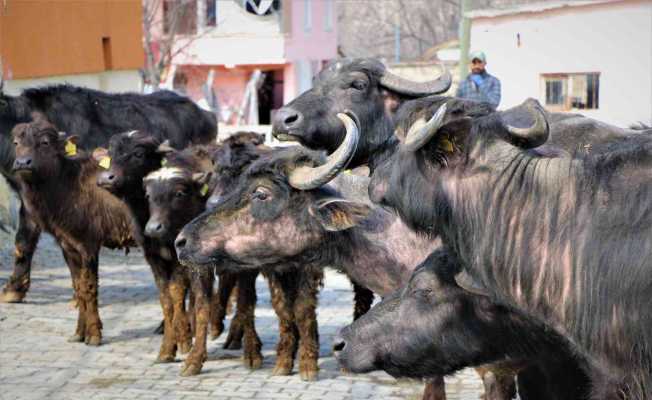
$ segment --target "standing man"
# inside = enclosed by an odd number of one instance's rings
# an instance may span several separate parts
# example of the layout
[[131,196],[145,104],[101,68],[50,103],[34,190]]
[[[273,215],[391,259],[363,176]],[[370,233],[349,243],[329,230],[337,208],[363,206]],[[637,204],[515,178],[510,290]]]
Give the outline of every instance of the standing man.
[[456,93],[457,97],[490,103],[495,110],[498,106],[501,98],[501,85],[499,80],[495,77],[489,74],[486,70],[486,56],[484,52],[480,51],[475,51],[470,54],[470,64],[471,72],[465,80],[461,81]]

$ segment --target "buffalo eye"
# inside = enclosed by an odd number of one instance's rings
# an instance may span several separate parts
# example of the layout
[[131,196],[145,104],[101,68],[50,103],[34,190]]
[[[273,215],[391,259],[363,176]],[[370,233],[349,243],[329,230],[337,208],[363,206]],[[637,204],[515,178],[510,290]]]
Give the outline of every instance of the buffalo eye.
[[144,151],[140,150],[139,150],[134,153],[135,157],[139,158],[143,158],[144,154]]
[[419,297],[429,297],[432,293],[432,289],[428,288],[421,288],[423,289],[418,289],[413,293]]
[[43,146],[49,146],[49,144],[50,144],[48,140],[42,140],[41,142],[40,140],[40,145]]
[[176,197],[184,197],[188,195],[188,192],[185,190],[177,190],[175,194]]
[[362,91],[366,89],[367,87],[367,82],[363,80],[355,80],[351,82],[351,87],[357,90]]
[[265,201],[268,200],[271,194],[269,190],[270,189],[268,189],[264,187],[258,187],[252,194],[251,196],[253,200]]

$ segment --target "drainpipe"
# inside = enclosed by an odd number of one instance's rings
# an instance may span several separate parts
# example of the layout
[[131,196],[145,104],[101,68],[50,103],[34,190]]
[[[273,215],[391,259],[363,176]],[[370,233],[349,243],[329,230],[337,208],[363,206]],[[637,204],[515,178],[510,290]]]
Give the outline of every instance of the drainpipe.
[[462,0],[460,5],[461,9],[461,18],[459,30],[460,55],[459,59],[458,72],[460,82],[467,78],[468,70],[469,59],[468,61],[470,41],[470,36],[471,20],[464,15],[471,10],[471,0]]

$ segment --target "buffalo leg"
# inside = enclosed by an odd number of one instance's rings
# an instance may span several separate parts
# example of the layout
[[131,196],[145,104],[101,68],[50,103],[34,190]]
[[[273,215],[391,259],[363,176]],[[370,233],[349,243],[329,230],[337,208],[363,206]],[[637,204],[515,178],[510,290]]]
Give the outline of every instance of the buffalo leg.
[[236,285],[236,275],[232,273],[223,273],[219,275],[218,287],[216,295],[212,297],[211,312],[211,339],[216,339],[220,336],[224,329],[224,321],[227,312],[229,299],[232,291]]
[[301,379],[305,381],[311,381],[316,379],[318,374],[319,341],[318,334],[318,327],[316,313],[316,309],[319,291],[322,284],[323,276],[323,270],[316,268],[305,268],[300,274],[297,292],[297,296],[294,302],[294,319],[298,329],[300,338],[299,347],[299,370]]
[[101,342],[102,334],[101,335],[102,323],[99,315],[98,302],[99,283],[98,270],[98,257],[99,249],[91,256],[83,257],[82,262],[80,278],[78,284],[79,289],[78,293],[79,295],[78,299],[80,306],[80,311],[82,311],[81,304],[84,304],[83,311],[86,315],[85,320],[85,344],[93,346],[99,346]]
[[354,296],[354,312],[353,319],[356,320],[363,315],[367,313],[370,309],[373,302],[374,296],[372,291],[364,287],[353,282]]
[[493,368],[489,365],[475,368],[483,382],[485,392],[484,396],[484,400],[509,400],[515,398],[516,394],[515,374],[513,370],[500,368]]
[[255,330],[254,316],[256,302],[257,298],[255,288],[255,283],[258,272],[244,272],[239,274],[238,279],[238,290],[237,313],[242,315],[241,324],[242,322],[243,337],[244,362],[245,366],[251,369],[257,369],[261,367],[263,359],[261,352],[262,344]]
[[170,293],[169,286],[171,275],[165,261],[161,260],[158,256],[151,254],[145,246],[145,257],[151,269],[159,294],[159,299],[162,311],[164,328],[163,331],[163,337],[156,361],[158,363],[166,363],[175,361],[177,348],[176,341],[176,336],[173,321],[174,310],[173,303]]
[[0,302],[15,303],[22,302],[30,287],[31,279],[30,280],[32,258],[40,237],[41,231],[21,203],[19,218],[19,225],[15,240],[14,266],[12,274],[2,291],[0,298]]
[[294,361],[298,346],[299,334],[295,323],[293,307],[296,296],[296,275],[292,273],[283,274],[272,272],[267,275],[270,291],[272,304],[279,321],[279,341],[277,347],[277,359],[272,375],[288,375],[292,372]]
[[[61,245],[63,255],[71,273],[72,283],[75,298],[80,299],[80,294],[81,288],[80,284],[81,280],[81,271],[82,259],[80,255],[70,247],[69,247],[64,244]],[[67,342],[85,342],[86,324],[86,314],[85,310],[86,304],[79,303],[77,326],[74,335],[69,338]]]
[[444,377],[438,377],[426,379],[426,382],[423,395],[421,400],[446,400],[445,388]]
[[185,298],[187,289],[189,285],[188,279],[184,271],[180,268],[173,268],[169,289],[170,294],[173,304],[173,322],[178,349],[181,354],[186,354],[191,350],[192,344],[192,337],[190,329],[190,323],[185,308]]
[[212,271],[201,270],[192,272],[191,281],[191,294],[194,298],[195,340],[191,351],[185,361],[181,371],[181,376],[190,376],[199,374],[207,357],[207,338],[211,312],[211,299],[213,292],[214,277]]

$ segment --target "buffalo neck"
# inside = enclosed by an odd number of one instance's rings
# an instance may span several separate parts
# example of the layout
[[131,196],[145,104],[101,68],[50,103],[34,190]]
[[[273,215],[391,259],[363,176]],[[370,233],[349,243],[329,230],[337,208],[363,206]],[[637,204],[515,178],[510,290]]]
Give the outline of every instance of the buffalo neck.
[[[650,272],[652,225],[651,189],[649,184],[641,189],[626,188],[618,174],[596,180],[594,164],[587,167],[587,160],[536,157],[529,153],[504,147],[490,160],[490,169],[465,165],[465,172],[455,172],[441,181],[441,190],[447,193],[451,210],[449,221],[442,230],[443,242],[454,249],[465,266],[499,301],[516,307],[552,326],[568,338],[602,371],[607,370],[630,386],[640,384],[641,374],[650,374],[649,356],[652,346],[652,317],[648,314],[642,316],[639,310],[652,308]],[[620,191],[613,196],[613,185]]]
[[341,269],[357,283],[365,286],[379,295],[385,296],[403,287],[408,281],[415,267],[421,263],[430,253],[438,247],[439,243],[415,234],[399,219],[393,215],[377,208],[365,224],[345,231],[330,233],[333,237],[328,241],[332,248],[326,261],[327,265],[334,265]]

